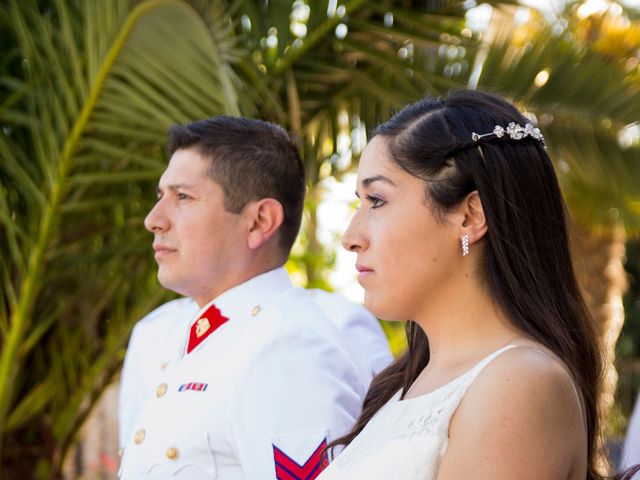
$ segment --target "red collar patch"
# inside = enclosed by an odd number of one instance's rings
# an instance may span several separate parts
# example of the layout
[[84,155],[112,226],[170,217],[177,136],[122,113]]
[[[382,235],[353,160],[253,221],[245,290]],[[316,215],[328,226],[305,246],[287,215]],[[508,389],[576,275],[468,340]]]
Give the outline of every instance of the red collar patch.
[[187,355],[192,351],[220,326],[229,320],[228,318],[223,316],[218,308],[213,303],[200,317],[197,321],[193,323],[190,329],[189,339],[187,349]]

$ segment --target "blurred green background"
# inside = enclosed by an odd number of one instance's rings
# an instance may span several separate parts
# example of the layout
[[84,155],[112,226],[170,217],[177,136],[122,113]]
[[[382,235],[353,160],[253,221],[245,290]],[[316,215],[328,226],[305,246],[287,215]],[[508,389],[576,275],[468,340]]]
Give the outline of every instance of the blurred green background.
[[[600,0],[535,2],[539,10],[516,2],[435,0],[412,1],[320,0],[0,0],[0,478],[61,478],[78,441],[78,435],[108,385],[116,379],[131,329],[136,320],[172,296],[158,287],[149,239],[141,222],[155,199],[155,186],[166,162],[163,149],[168,126],[223,113],[256,117],[280,124],[297,137],[308,172],[309,190],[303,231],[288,266],[303,285],[329,288],[337,243],[318,240],[318,208],[329,194],[322,181],[332,176],[338,181],[355,169],[368,131],[404,105],[427,94],[438,95],[455,88],[483,88],[505,95],[527,112],[542,128],[572,215],[576,268],[591,310],[598,321],[610,368],[601,400],[608,439],[621,438],[640,383],[640,182],[640,29],[638,5]],[[404,348],[402,325],[382,322],[395,354]],[[113,460],[104,460],[97,478],[113,476]]]

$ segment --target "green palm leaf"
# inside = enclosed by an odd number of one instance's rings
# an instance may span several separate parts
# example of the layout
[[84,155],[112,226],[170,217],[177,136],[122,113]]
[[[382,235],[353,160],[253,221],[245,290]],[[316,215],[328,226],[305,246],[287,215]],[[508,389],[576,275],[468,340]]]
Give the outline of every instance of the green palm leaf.
[[[162,148],[168,126],[221,113],[239,113],[234,77],[227,62],[231,56],[227,45],[224,60],[209,25],[191,6],[176,0],[151,0],[138,3],[125,0],[74,2],[56,1],[48,14],[42,14],[34,0],[13,1],[3,17],[10,26],[22,58],[23,74],[12,72],[14,79],[3,81],[10,94],[0,102],[0,120],[7,126],[0,136],[0,244],[4,253],[0,266],[0,319],[2,350],[0,354],[0,436],[25,427],[37,415],[47,414],[59,454],[64,452],[91,404],[118,367],[131,323],[160,300],[149,255],[149,238],[141,224],[153,198],[153,187],[164,166]],[[39,378],[37,372],[49,371],[47,378]]]
[[[636,148],[624,148],[617,140],[620,129],[640,119],[640,88],[623,65],[575,42],[568,42],[562,37],[553,34],[551,28],[545,28],[524,44],[514,41],[513,30],[500,31],[497,40],[488,47],[488,54],[479,79],[479,87],[495,90],[512,97],[537,117],[542,127],[553,158],[558,162],[558,169],[565,196],[573,213],[583,224],[599,230],[611,224],[613,211],[629,235],[640,233],[640,218],[630,199],[640,196],[640,150]],[[549,73],[547,82],[536,87],[536,76],[543,70]]]
[[[430,93],[441,94],[457,82],[442,73],[449,61],[440,47],[443,34],[458,45],[473,48],[473,41],[460,35],[464,21],[462,2],[440,2],[439,9],[450,8],[445,16],[438,10],[411,11],[403,8],[404,2],[374,2],[354,0],[336,8],[333,2],[319,0],[307,2],[241,2],[237,16],[243,19],[238,25],[238,31],[243,38],[258,78],[276,98],[276,102],[285,106],[286,116],[278,112],[273,117],[273,108],[262,107],[259,101],[253,114],[284,123],[304,140],[304,156],[313,184],[319,179],[319,170],[328,157],[338,154],[339,136],[358,128],[374,125],[405,104]],[[297,18],[307,34],[296,36],[291,21]],[[348,123],[338,119],[347,113]]]

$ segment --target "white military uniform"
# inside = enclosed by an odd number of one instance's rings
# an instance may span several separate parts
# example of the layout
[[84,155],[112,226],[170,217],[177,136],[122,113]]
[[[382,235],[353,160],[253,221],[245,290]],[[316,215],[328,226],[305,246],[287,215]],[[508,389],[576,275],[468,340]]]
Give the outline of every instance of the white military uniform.
[[625,470],[639,463],[640,463],[640,394],[639,394],[631,417],[629,421],[628,427],[623,448],[621,459],[618,466],[620,471]]
[[[121,374],[119,397],[119,439],[121,448],[133,433],[133,423],[144,402],[148,392],[154,390],[161,381],[162,373],[169,363],[179,358],[183,336],[199,307],[191,298],[180,298],[160,306],[136,323],[131,335]],[[317,289],[306,290],[314,301],[339,330],[343,344],[362,373],[366,388],[373,376],[389,365],[392,359],[387,340],[377,319],[367,310],[360,305],[350,301],[341,294]]]
[[183,341],[190,324],[199,309],[197,303],[190,298],[181,298],[162,305],[137,322],[132,331],[122,368],[119,389],[118,419],[119,423],[119,444],[121,449],[133,433],[133,424],[147,397],[160,383],[165,370],[170,363],[176,361],[180,356]]
[[[348,431],[359,413],[365,389],[360,373],[340,343],[338,331],[310,299],[305,290],[293,288],[284,269],[280,268],[258,276],[226,292],[198,311],[183,334],[178,360],[169,362],[135,418],[132,431],[125,444],[120,473],[123,479],[154,478],[246,480],[314,478],[327,463],[323,450],[327,443]],[[127,359],[127,364],[144,355],[144,348]],[[153,345],[155,338],[145,338],[145,342]],[[160,339],[164,328],[158,327]]]
[[306,290],[325,314],[338,328],[342,342],[361,371],[365,380],[367,387],[374,376],[389,365],[393,359],[389,347],[388,341],[377,319],[366,309],[360,305],[350,301],[343,295],[318,289]]

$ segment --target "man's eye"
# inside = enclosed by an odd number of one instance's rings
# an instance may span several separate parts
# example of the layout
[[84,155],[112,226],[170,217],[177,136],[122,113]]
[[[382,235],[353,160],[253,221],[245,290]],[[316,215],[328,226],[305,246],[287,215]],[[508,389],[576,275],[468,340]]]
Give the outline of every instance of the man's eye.
[[189,198],[190,197],[186,194],[182,193],[177,193],[176,197],[180,200],[184,200]]

